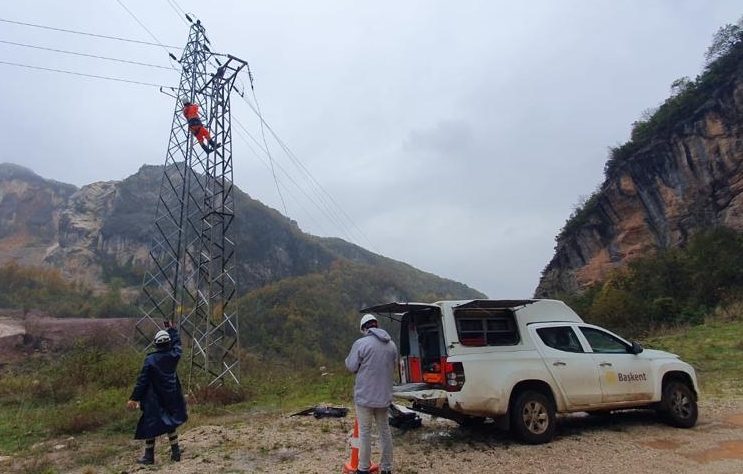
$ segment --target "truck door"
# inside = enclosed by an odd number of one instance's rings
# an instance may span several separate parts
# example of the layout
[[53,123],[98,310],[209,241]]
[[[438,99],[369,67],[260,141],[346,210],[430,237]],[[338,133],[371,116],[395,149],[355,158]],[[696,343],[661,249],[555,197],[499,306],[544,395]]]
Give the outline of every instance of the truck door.
[[590,346],[594,362],[599,370],[604,403],[645,400],[651,400],[653,396],[653,383],[649,360],[639,355],[630,352],[631,346],[616,336],[604,330],[595,327],[581,326],[580,330]]
[[421,380],[414,380],[442,386],[445,382],[445,366],[447,353],[445,347],[442,324],[440,316],[434,319],[426,317],[421,318],[413,318],[415,322],[414,324],[417,335],[417,349],[420,359]]
[[578,337],[570,325],[551,325],[547,326],[534,326],[533,329],[537,336],[534,340],[543,356],[544,362],[570,406],[572,408],[601,403],[602,397],[598,368],[590,354],[585,352]]
[[446,361],[446,354],[440,318],[431,319],[428,315],[417,318],[415,314],[406,314],[402,322],[400,352],[401,378],[403,383],[421,383],[444,384],[444,365]]
[[422,382],[421,357],[420,348],[418,344],[418,336],[417,327],[410,321],[410,317],[407,314],[402,317],[400,335],[400,376],[402,384],[409,383],[418,383]]
[[368,312],[392,319],[400,322],[400,339],[399,343],[400,359],[400,373],[401,383],[426,383],[436,385],[443,385],[445,381],[445,365],[447,354],[444,338],[440,306],[434,304],[414,303],[390,303],[364,309],[360,312]]

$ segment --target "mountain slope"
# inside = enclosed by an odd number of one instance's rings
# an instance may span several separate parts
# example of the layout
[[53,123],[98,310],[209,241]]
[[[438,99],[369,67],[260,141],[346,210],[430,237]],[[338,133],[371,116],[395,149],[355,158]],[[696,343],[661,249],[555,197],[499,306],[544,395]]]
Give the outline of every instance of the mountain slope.
[[[149,266],[148,254],[163,171],[163,167],[144,165],[138,172],[122,181],[98,182],[78,188],[39,177],[31,171],[13,164],[0,164],[0,264],[13,260],[23,264],[43,265],[57,268],[66,276],[95,289],[105,289],[115,276],[134,288],[140,284],[144,267]],[[320,238],[303,233],[294,222],[234,187],[235,208],[236,268],[239,295],[285,279],[326,272],[338,261],[349,262],[368,267],[373,271],[392,272],[398,280],[401,294],[413,297],[419,295],[454,295],[463,298],[484,296],[467,286],[420,271],[408,265],[372,253],[340,239]]]

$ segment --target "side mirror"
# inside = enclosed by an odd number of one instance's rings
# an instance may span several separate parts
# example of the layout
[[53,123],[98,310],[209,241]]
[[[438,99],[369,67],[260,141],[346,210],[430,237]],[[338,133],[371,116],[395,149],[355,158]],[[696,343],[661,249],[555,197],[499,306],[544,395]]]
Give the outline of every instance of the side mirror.
[[632,343],[631,347],[630,352],[635,355],[640,353],[643,352],[644,348],[643,349],[642,345],[635,341],[631,341]]

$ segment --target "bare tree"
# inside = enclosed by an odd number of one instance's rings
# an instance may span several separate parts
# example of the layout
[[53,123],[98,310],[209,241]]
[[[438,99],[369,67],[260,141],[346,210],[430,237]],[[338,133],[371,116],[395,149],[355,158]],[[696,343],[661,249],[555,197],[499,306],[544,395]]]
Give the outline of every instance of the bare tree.
[[713,41],[705,55],[706,65],[708,66],[719,58],[726,55],[738,43],[743,39],[743,17],[735,24],[727,24],[719,28],[713,37]]

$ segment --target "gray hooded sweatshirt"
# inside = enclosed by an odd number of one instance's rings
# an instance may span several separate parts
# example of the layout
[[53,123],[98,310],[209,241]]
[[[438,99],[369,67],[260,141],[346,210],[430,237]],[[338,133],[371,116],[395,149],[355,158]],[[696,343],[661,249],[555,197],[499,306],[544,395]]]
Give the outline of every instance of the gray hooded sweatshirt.
[[345,360],[346,367],[352,372],[356,374],[354,390],[355,405],[372,408],[386,408],[392,403],[392,391],[394,374],[397,367],[398,357],[398,349],[388,333],[380,328],[370,328],[364,336],[354,342],[349,354]]

